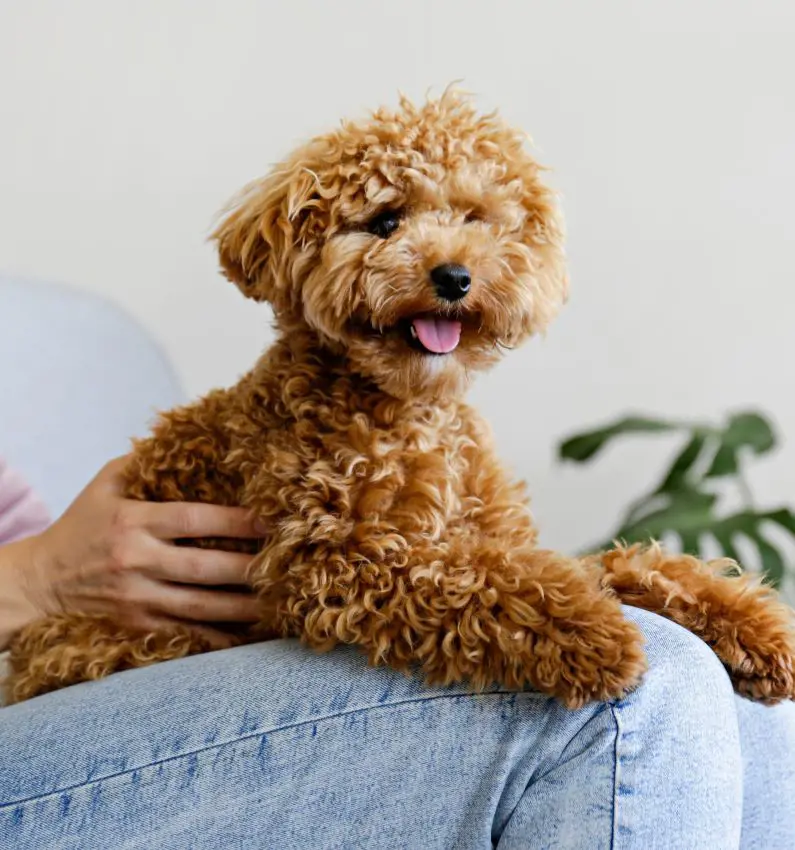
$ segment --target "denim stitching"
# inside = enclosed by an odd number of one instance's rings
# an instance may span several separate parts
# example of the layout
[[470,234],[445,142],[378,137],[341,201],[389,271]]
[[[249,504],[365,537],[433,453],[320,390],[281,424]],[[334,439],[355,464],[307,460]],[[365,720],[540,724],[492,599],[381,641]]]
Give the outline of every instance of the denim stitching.
[[530,691],[525,692],[507,691],[490,691],[488,692],[472,692],[426,696],[407,699],[384,704],[375,704],[315,717],[266,729],[261,729],[220,742],[187,751],[158,760],[139,765],[42,794],[0,803],[0,813],[7,809],[57,796],[98,783],[146,769],[255,738],[294,728],[380,709],[386,709],[443,699],[454,700],[471,697],[513,696],[517,695],[532,699],[548,699],[545,695]]
[[616,850],[618,843],[619,818],[618,815],[618,800],[621,777],[620,768],[620,745],[622,734],[622,729],[619,712],[619,706],[611,702],[610,707],[611,713],[615,723],[616,731],[614,750],[613,800],[611,837],[610,850]]

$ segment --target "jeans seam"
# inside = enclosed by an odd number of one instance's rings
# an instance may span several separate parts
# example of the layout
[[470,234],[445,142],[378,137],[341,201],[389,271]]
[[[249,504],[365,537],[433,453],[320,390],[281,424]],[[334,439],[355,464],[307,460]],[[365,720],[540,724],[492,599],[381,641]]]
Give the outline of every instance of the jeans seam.
[[299,727],[380,709],[388,709],[437,700],[453,700],[472,697],[486,697],[523,696],[531,698],[548,698],[533,691],[498,691],[479,692],[475,691],[451,694],[441,694],[417,697],[386,703],[379,703],[318,716],[295,722],[257,730],[249,733],[159,759],[60,788],[56,790],[7,802],[0,802],[0,814],[5,810],[57,796],[142,770],[218,749],[252,739]]
[[617,850],[618,844],[618,840],[619,818],[618,814],[619,794],[619,789],[621,781],[621,757],[620,748],[622,733],[622,726],[617,704],[610,703],[610,709],[615,725],[614,763],[613,780],[613,796],[611,837],[610,850]]

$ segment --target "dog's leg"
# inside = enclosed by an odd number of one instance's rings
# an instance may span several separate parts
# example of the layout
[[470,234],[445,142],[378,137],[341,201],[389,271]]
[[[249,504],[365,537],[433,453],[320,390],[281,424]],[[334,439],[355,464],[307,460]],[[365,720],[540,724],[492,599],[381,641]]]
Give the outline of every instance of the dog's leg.
[[[327,649],[339,642],[363,645],[372,663],[384,663],[406,670],[418,665],[433,684],[466,680],[483,689],[496,681],[510,688],[531,685],[573,707],[590,700],[617,698],[637,683],[645,667],[641,633],[623,614],[619,601],[599,585],[598,574],[580,562],[536,549],[534,529],[522,487],[509,481],[490,448],[489,432],[469,409],[461,407],[462,427],[454,449],[459,472],[445,481],[445,498],[432,477],[411,489],[402,502],[400,495],[356,529],[345,531],[345,547],[307,543],[305,528],[281,551],[264,549],[255,584],[263,597],[273,601],[272,622],[281,633],[299,635],[314,648]],[[457,506],[445,517],[439,506],[445,502]],[[439,539],[429,516],[445,528]],[[416,530],[408,538],[404,530],[413,524]]]
[[208,642],[199,636],[181,628],[144,635],[121,627],[110,618],[80,614],[54,616],[31,624],[16,636],[10,647],[9,660],[10,675],[4,685],[5,700],[11,704],[80,682],[99,679],[112,673],[207,651],[211,648]]
[[729,576],[724,573],[728,562],[703,563],[694,557],[668,554],[657,545],[647,547],[616,548],[594,559],[603,570],[602,584],[626,603],[655,612],[679,624],[698,635],[710,645],[726,666],[736,690],[741,694],[766,703],[795,698],[795,613],[778,600],[775,591],[749,575]]
[[588,701],[620,697],[637,682],[645,667],[641,636],[635,625],[624,618],[618,599],[600,588],[595,574],[579,564],[530,547],[508,553],[496,540],[472,546],[469,539],[454,540],[447,544],[412,547],[408,561],[374,562],[349,548],[346,557],[320,549],[301,552],[285,572],[289,590],[282,598],[276,618],[285,634],[299,635],[315,649],[328,649],[340,642],[362,645],[372,664],[385,663],[404,671],[419,666],[430,683],[443,684],[465,680],[482,689],[496,682],[513,689],[529,685],[575,708]]

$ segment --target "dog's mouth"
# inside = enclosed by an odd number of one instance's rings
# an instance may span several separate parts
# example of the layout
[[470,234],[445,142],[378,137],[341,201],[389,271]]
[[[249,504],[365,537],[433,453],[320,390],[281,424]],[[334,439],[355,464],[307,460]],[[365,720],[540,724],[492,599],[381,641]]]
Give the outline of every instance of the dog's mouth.
[[381,324],[371,318],[363,318],[350,324],[352,329],[368,338],[377,338],[395,341],[399,341],[413,351],[421,354],[440,358],[453,353],[467,343],[480,336],[483,331],[483,316],[478,312],[468,312],[460,311],[453,315],[439,310],[431,310],[415,313],[408,313],[392,322]]
[[424,313],[402,320],[403,330],[410,345],[416,350],[426,354],[437,355],[444,355],[453,352],[457,347],[461,339],[462,325],[461,321],[437,314],[431,313]]

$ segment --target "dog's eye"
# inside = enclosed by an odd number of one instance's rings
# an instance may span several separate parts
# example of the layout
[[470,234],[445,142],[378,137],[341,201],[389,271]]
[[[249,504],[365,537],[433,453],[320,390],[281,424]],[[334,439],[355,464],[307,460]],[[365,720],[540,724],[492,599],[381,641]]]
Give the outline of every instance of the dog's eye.
[[367,229],[370,233],[383,239],[387,239],[398,229],[402,215],[402,210],[387,210],[377,215],[367,223]]

